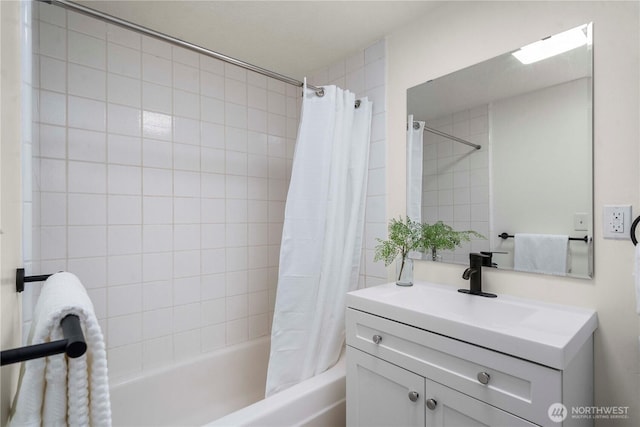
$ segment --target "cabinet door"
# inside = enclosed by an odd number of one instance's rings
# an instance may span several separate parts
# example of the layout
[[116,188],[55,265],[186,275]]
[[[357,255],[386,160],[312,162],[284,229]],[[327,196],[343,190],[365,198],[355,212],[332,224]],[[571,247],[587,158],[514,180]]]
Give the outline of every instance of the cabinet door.
[[420,376],[351,347],[347,347],[347,425],[351,427],[372,427],[377,426],[383,427],[425,426],[424,396],[424,378]]
[[488,404],[433,381],[426,380],[425,408],[426,414],[426,425],[430,427],[456,427],[460,426],[471,427],[489,426],[496,427],[502,426],[507,427],[536,426],[536,425]]

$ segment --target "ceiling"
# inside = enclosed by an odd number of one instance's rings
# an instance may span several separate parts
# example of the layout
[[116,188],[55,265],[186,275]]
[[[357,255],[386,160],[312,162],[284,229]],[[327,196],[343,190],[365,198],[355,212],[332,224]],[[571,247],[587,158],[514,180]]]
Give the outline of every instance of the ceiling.
[[180,0],[168,1],[145,0],[129,1],[77,0],[80,4],[223,54],[300,80],[306,75],[325,67],[353,54],[385,36],[397,28],[431,11],[441,3],[436,1],[201,1]]

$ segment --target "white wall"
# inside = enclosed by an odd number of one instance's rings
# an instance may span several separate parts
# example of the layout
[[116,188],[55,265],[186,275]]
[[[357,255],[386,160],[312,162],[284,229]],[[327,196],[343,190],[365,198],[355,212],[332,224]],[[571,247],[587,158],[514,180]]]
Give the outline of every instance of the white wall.
[[[591,280],[559,278],[505,271],[485,271],[484,285],[490,291],[594,308],[598,311],[599,325],[595,338],[595,405],[629,406],[631,418],[616,421],[615,425],[636,426],[640,420],[639,331],[632,283],[633,245],[629,242],[602,239],[601,212],[603,204],[627,203],[640,206],[639,154],[640,80],[639,49],[639,2],[449,2],[436,9],[428,16],[391,34],[388,38],[388,85],[389,114],[388,187],[389,218],[405,211],[405,150],[406,90],[420,83],[485,60],[544,37],[590,21],[594,22],[594,130],[595,279]],[[416,277],[458,286],[464,285],[461,266],[422,262],[416,265]],[[613,425],[602,420],[598,425]]]
[[[21,187],[21,146],[24,130],[21,126],[23,77],[21,55],[21,18],[29,16],[21,13],[21,4],[16,1],[2,1],[0,5],[0,75],[0,148],[0,269],[0,288],[1,316],[0,349],[4,350],[20,346],[21,338],[20,309],[21,299],[15,288],[16,268],[21,266],[22,260],[21,251],[22,231],[21,206],[22,202]],[[19,365],[4,366],[0,372],[0,425],[5,425],[18,376]]]
[[[589,99],[591,79],[581,79],[494,102],[491,106],[491,121],[493,225],[492,236],[497,243],[493,249],[499,251],[508,251],[509,255],[496,255],[499,265],[513,268],[514,239],[503,240],[494,238],[501,233],[538,233],[561,234],[577,237],[593,234],[591,230],[574,230],[574,214],[582,212],[590,212],[592,205],[591,185],[592,181],[592,160],[591,149],[586,147],[585,141],[591,141],[591,127]],[[580,241],[570,241],[570,273],[584,277],[588,276],[587,245]]]

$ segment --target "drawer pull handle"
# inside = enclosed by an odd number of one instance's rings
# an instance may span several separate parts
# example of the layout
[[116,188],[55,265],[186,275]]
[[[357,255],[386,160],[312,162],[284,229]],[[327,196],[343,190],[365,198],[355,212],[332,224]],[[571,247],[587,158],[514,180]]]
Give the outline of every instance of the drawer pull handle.
[[382,340],[382,338],[381,336],[376,334],[377,335],[374,335],[372,339],[375,344],[379,344]]
[[410,391],[408,394],[409,400],[413,402],[415,402],[417,401],[419,397],[419,393],[415,391]]
[[435,410],[437,406],[437,401],[433,399],[427,399],[426,401],[426,405],[428,409],[433,410]]
[[490,375],[486,372],[481,372],[477,374],[477,378],[480,383],[484,385],[486,385],[489,383],[490,379]]

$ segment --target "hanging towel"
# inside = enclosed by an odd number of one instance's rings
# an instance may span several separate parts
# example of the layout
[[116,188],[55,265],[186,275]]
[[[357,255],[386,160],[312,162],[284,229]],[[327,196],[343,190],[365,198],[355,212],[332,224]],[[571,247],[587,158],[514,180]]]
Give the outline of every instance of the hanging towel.
[[49,277],[44,284],[34,311],[34,316],[29,335],[28,344],[36,344],[63,339],[62,329],[60,323],[65,316],[73,314],[78,316],[84,333],[87,349],[85,354],[77,358],[68,358],[63,354],[26,361],[22,364],[17,393],[13,405],[9,426],[111,426],[111,415],[106,354],[103,336],[95,314],[93,306],[83,286],[75,275],[62,271]]
[[633,273],[634,277],[634,284],[636,300],[636,310],[639,315],[640,313],[640,243],[635,245],[634,265],[634,269]]
[[567,274],[568,266],[568,249],[569,235],[523,234],[515,234],[514,238],[515,242],[514,249],[514,269],[519,271],[543,273],[563,276]]

